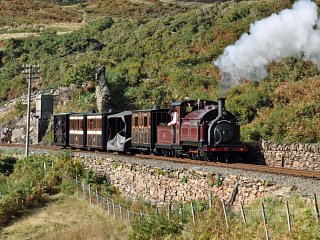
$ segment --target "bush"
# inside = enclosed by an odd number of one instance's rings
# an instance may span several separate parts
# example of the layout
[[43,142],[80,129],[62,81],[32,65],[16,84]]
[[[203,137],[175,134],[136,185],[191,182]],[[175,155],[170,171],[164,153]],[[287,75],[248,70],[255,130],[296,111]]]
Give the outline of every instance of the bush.
[[135,222],[132,226],[132,232],[130,236],[130,239],[137,240],[141,240],[158,239],[156,240],[164,239],[168,236],[172,235],[176,235],[180,234],[183,228],[182,224],[180,224],[180,220],[177,218],[173,218],[169,221],[168,218],[165,214],[161,213],[160,214],[156,214],[152,215],[149,217],[145,217],[140,221]]

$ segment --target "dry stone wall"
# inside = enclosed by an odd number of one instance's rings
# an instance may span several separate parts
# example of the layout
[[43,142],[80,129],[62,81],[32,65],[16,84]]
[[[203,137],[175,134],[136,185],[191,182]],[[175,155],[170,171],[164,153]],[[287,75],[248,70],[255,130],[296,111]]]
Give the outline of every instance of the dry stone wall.
[[243,176],[229,175],[222,176],[212,172],[206,172],[189,169],[185,169],[175,170],[158,168],[145,165],[136,164],[125,162],[113,161],[111,158],[103,159],[88,157],[84,162],[87,168],[91,170],[107,176],[111,184],[120,191],[122,195],[132,200],[142,199],[157,204],[161,204],[178,201],[176,202],[207,199],[211,192],[214,196],[224,200],[228,205],[237,205],[241,202],[248,203],[252,202],[256,199],[270,196],[275,194],[278,195],[288,194],[293,189],[290,187],[285,187],[268,181],[251,178]]
[[265,141],[260,142],[262,143],[250,143],[252,150],[253,154],[252,158],[254,159],[256,163],[272,166],[292,168],[306,170],[315,170],[320,171],[320,144],[302,144],[298,143],[288,144],[278,144]]

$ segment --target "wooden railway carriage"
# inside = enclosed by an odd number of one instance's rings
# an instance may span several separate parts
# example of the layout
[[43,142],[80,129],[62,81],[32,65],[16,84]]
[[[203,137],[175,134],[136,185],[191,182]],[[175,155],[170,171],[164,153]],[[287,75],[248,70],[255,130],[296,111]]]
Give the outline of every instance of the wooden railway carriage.
[[86,115],[87,119],[86,124],[86,129],[87,133],[86,140],[86,147],[89,149],[96,149],[105,150],[107,149],[108,133],[108,116],[118,113],[114,111],[109,111],[111,112],[97,113],[87,113]]
[[131,124],[132,112],[130,111],[125,111],[117,114],[115,114],[108,116],[108,131],[107,150],[112,151],[116,151],[127,152],[130,150],[131,144]]
[[86,114],[82,113],[78,113],[76,114],[70,114],[69,119],[69,146],[75,148],[85,148],[86,146],[86,133],[87,135],[86,127],[86,123],[87,117],[86,119]]
[[60,146],[64,147],[64,148],[69,146],[69,117],[70,113],[61,113],[59,114],[55,114],[53,117],[53,141],[54,145]]
[[149,152],[155,149],[155,145],[157,136],[157,131],[156,127],[161,124],[170,122],[170,116],[168,113],[168,109],[160,109],[156,106],[154,109],[142,110],[138,110],[132,111],[132,148],[144,152]]

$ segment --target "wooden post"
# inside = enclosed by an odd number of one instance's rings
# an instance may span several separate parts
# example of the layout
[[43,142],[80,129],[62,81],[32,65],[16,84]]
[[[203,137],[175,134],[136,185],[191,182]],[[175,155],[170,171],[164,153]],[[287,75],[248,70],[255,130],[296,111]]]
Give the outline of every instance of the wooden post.
[[144,219],[143,218],[143,212],[140,208],[140,220]]
[[84,180],[82,180],[82,188],[83,198],[85,199],[86,198],[85,195],[85,187]]
[[171,203],[169,203],[168,206],[168,220],[170,220],[171,214]]
[[289,233],[291,233],[291,229],[292,227],[291,222],[291,218],[290,214],[288,201],[287,200],[285,205],[286,207],[287,220],[288,224],[288,229]]
[[110,214],[110,208],[109,201],[108,197],[106,201],[107,205],[107,209],[109,216]]
[[76,174],[76,188],[77,196],[79,196],[79,192],[78,183],[78,178]]
[[96,204],[99,205],[99,197],[97,187],[96,190]]
[[44,171],[44,175],[46,178],[47,173],[46,175],[46,163],[44,161],[43,165]]
[[193,203],[191,201],[191,207],[192,219],[194,225],[195,223],[195,215]]
[[314,192],[314,207],[316,219],[316,222],[319,222],[319,210],[317,200],[317,196]]
[[183,223],[183,207],[181,203],[179,211],[181,223]]
[[122,208],[120,203],[119,205],[119,209],[120,219],[123,220],[122,213]]
[[225,204],[223,199],[221,199],[223,210],[224,215],[227,228],[229,228],[228,220],[227,215]]
[[243,223],[246,224],[246,216],[244,211],[243,204],[244,203],[240,202],[241,212]]
[[212,197],[212,193],[209,193],[209,207],[211,210],[212,206],[212,202],[213,204]]
[[89,200],[90,206],[92,204],[91,193],[91,187],[89,183],[88,185],[89,196]]
[[261,206],[262,214],[265,231],[265,234],[266,240],[269,240],[269,238],[267,226],[267,221],[265,213],[264,203],[262,201]]
[[112,198],[112,202],[113,216],[115,220],[116,218],[115,205],[113,200]]

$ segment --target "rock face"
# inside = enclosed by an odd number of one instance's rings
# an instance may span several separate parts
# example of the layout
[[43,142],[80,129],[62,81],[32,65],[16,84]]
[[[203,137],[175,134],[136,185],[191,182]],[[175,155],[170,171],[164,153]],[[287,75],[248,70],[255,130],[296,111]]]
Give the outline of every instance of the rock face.
[[133,200],[143,199],[149,202],[160,205],[165,203],[178,201],[182,202],[194,200],[207,199],[211,192],[214,196],[225,200],[226,204],[237,206],[242,202],[247,203],[253,202],[258,198],[262,198],[274,195],[283,196],[289,194],[292,188],[267,181],[243,176],[229,175],[222,176],[217,173],[191,169],[167,169],[158,168],[146,165],[141,165],[132,163],[115,161],[110,158],[102,159],[91,157],[87,157],[84,162],[87,168],[108,177],[110,183],[118,189],[124,196]]
[[252,158],[256,163],[261,164],[265,164],[271,166],[283,167],[299,169],[304,170],[315,170],[320,171],[320,144],[302,144],[298,143],[286,144],[277,144],[266,141],[262,141],[261,143],[250,143],[252,150]]
[[97,107],[99,112],[106,112],[109,110],[110,106],[110,94],[109,89],[106,82],[105,77],[105,68],[104,66],[97,68],[96,79],[96,97]]

